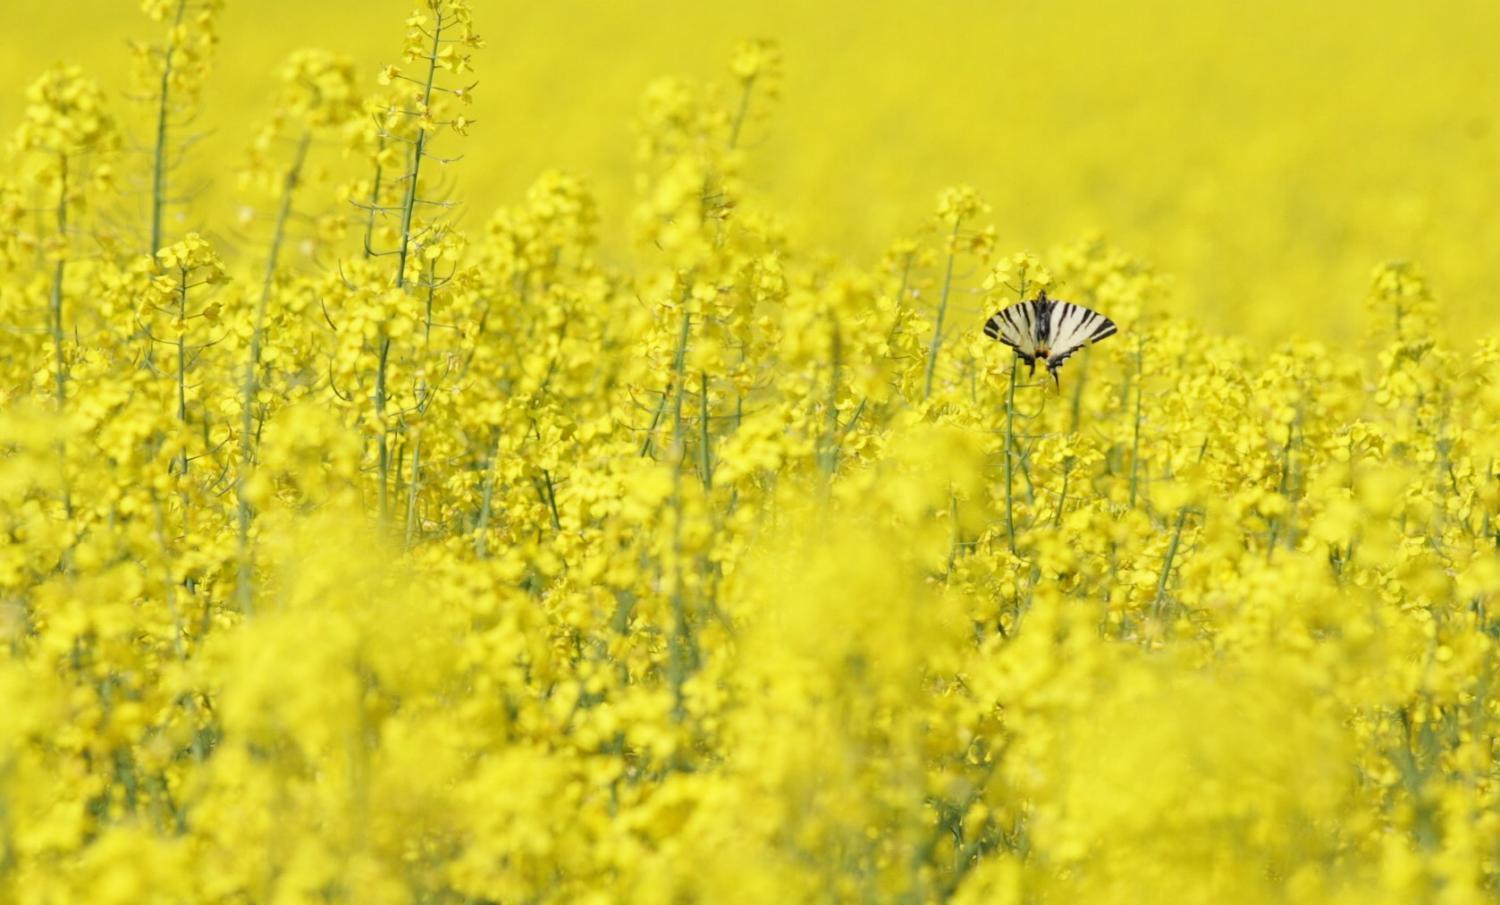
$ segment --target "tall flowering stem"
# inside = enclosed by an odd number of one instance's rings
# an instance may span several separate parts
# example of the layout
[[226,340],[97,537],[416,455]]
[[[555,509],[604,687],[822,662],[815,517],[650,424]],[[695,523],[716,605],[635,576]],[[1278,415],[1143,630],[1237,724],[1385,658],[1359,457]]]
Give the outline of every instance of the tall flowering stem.
[[167,209],[174,201],[169,184],[173,146],[172,129],[190,119],[207,75],[213,49],[218,39],[214,30],[215,20],[223,5],[222,0],[143,0],[142,9],[153,21],[166,24],[166,33],[159,44],[136,45],[135,79],[140,96],[152,104],[153,116],[150,170],[150,201],[148,254],[155,255],[166,242],[164,221]]
[[[424,164],[452,162],[432,155],[431,144],[442,129],[465,135],[473,120],[451,107],[471,103],[474,85],[452,87],[439,84],[439,73],[459,75],[472,70],[469,52],[483,43],[473,29],[471,10],[466,0],[427,0],[426,10],[408,17],[403,58],[419,65],[420,76],[405,75],[397,66],[386,66],[380,77],[381,84],[395,87],[395,96],[377,115],[379,129],[366,233],[366,257],[393,255],[396,259],[393,284],[398,293],[406,293],[412,284],[420,281],[429,264],[445,254],[445,245],[453,241],[447,226],[439,219],[418,217],[421,209],[445,210],[448,202],[423,195]],[[393,335],[383,327],[376,341],[376,371],[373,398],[377,451],[378,509],[382,523],[389,523],[391,477],[390,381]],[[375,250],[371,238],[376,218],[396,214],[395,248],[385,251]],[[382,179],[393,149],[406,147],[404,174],[392,184]],[[394,184],[401,192],[394,204],[385,204],[381,191]]]
[[[276,111],[254,140],[242,180],[252,186],[261,186],[273,197],[274,211],[254,310],[241,387],[238,473],[235,486],[238,539],[238,565],[236,595],[240,611],[248,615],[253,611],[255,579],[251,532],[254,515],[252,483],[259,433],[256,424],[256,410],[262,385],[261,368],[269,313],[276,298],[285,247],[290,236],[297,202],[316,135],[346,127],[360,111],[351,62],[322,50],[306,49],[294,53],[278,71],[283,87]],[[274,148],[289,139],[293,147],[289,160],[275,159]]]
[[[14,147],[25,157],[37,158],[41,168],[36,182],[56,191],[53,207],[54,233],[43,245],[52,264],[48,294],[47,330],[52,346],[53,391],[57,412],[62,413],[67,407],[69,368],[66,341],[68,330],[65,320],[66,267],[70,256],[73,224],[70,211],[85,209],[84,189],[104,168],[119,146],[119,134],[112,118],[105,109],[102,90],[76,66],[59,66],[47,72],[29,87],[23,121],[15,136]],[[71,489],[66,479],[62,490],[65,513],[71,518],[73,511]],[[59,437],[56,448],[62,469],[66,470],[66,442]]]

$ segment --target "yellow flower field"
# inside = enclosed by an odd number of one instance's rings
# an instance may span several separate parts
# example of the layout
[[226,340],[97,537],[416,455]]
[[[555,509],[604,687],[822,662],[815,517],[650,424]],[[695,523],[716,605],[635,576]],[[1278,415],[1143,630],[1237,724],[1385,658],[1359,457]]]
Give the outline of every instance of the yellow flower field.
[[[996,902],[1001,903],[1487,903],[1500,898],[1500,327],[1493,296],[1500,279],[1500,86],[1493,5],[1301,4],[768,2],[764,4],[419,2],[17,0],[0,9],[0,495],[0,903]],[[984,334],[986,317],[1045,292],[1112,318],[1119,333],[1079,351],[1051,378]]]

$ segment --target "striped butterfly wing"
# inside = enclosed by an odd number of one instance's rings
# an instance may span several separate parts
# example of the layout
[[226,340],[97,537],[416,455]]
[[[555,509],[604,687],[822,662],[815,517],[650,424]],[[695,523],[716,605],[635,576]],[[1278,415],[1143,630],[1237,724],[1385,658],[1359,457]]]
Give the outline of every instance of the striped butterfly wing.
[[1034,364],[1039,344],[1039,321],[1035,302],[1026,301],[1005,308],[990,317],[985,323],[984,330],[986,335],[1010,347],[1029,364]]
[[1115,333],[1117,328],[1111,320],[1103,315],[1082,306],[1067,302],[1051,301],[1047,317],[1046,342],[1049,352],[1046,362],[1050,370],[1055,370],[1069,357],[1085,346],[1099,341]]

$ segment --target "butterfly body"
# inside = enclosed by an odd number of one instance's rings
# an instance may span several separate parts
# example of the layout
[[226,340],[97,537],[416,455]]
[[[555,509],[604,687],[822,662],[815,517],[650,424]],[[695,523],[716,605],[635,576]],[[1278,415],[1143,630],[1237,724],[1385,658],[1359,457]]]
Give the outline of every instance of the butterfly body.
[[1057,369],[1080,348],[1108,337],[1116,332],[1116,325],[1107,317],[1082,306],[1049,298],[1044,291],[1035,298],[1002,309],[987,320],[984,329],[986,335],[1009,346],[1028,366],[1032,374],[1038,361],[1043,363],[1057,382]]

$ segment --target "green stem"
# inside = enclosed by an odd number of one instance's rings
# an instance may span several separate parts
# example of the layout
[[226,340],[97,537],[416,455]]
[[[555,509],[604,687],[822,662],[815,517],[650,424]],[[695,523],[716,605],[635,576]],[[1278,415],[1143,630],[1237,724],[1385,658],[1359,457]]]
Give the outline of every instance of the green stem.
[[1017,552],[1013,510],[1014,492],[1014,425],[1015,393],[1018,379],[1019,357],[1014,357],[1012,363],[1012,368],[1010,372],[1006,411],[1006,436],[1004,456],[1006,517],[1007,536],[1010,552],[1015,556]]
[[[417,518],[417,506],[421,485],[421,465],[422,435],[420,425],[413,440],[413,452],[408,492],[405,526],[405,546],[410,547],[420,528]],[[430,268],[427,273],[427,287],[426,310],[423,343],[424,360],[429,355],[436,281]],[[430,403],[427,384],[424,378],[417,388],[417,405],[419,417],[424,416]]]
[[749,109],[750,99],[755,81],[753,77],[746,80],[735,117],[733,121],[728,142],[728,149],[732,151],[736,147]]
[[1167,586],[1188,513],[1189,508],[1185,506],[1179,509],[1173,533],[1158,581],[1152,607],[1154,613],[1160,616]]
[[838,395],[841,378],[842,346],[841,334],[837,318],[830,311],[831,331],[831,369],[827,407],[827,419],[823,466],[826,474],[830,477],[836,472],[841,447],[838,423]]
[[389,354],[391,342],[382,329],[380,338],[374,398],[375,411],[378,424],[378,508],[381,525],[388,524],[389,514],[389,492],[390,452],[389,433],[385,420],[385,414],[387,401],[386,384]]
[[[1169,581],[1173,565],[1190,507],[1185,505],[1179,508],[1172,537],[1158,581],[1152,607],[1153,613],[1160,617],[1167,585]],[[1200,465],[1204,458],[1209,441],[1206,436],[1200,448],[1198,459]]]
[[682,409],[685,362],[692,316],[684,305],[674,362],[673,445],[680,452],[675,457],[672,501],[673,517],[672,555],[674,575],[671,604],[675,626],[669,644],[669,678],[673,691],[674,702],[673,715],[679,722],[687,715],[683,687],[695,656],[693,636],[683,586],[682,524],[683,520],[682,479],[684,459]]
[[672,397],[675,389],[680,400],[681,373],[689,335],[689,315],[687,311],[687,305],[691,297],[692,284],[690,279],[685,285],[681,297],[683,315],[673,359],[674,363],[674,380],[668,383],[658,402],[640,452],[641,457],[649,456],[653,453],[656,429],[665,413],[668,399]]
[[924,400],[930,396],[933,379],[942,341],[942,330],[951,289],[956,256],[956,242],[962,220],[956,219],[950,236],[944,281],[942,289],[924,377]]
[[909,253],[904,256],[902,275],[896,296],[896,303],[892,326],[887,336],[886,345],[889,346],[894,343],[901,324],[901,307],[905,302],[909,284],[909,279],[915,253]]
[[1073,459],[1069,457],[1063,461],[1063,480],[1057,506],[1054,512],[1053,523],[1054,528],[1060,526],[1066,502]]
[[[186,353],[185,330],[187,318],[187,303],[188,291],[186,270],[181,270],[179,286],[179,316],[177,348],[177,388],[178,398],[177,417],[185,432],[188,419],[185,387],[186,383]],[[179,475],[187,475],[189,463],[185,445],[179,460]]]
[[950,578],[959,552],[963,545],[963,537],[960,529],[957,496],[950,482],[950,502],[949,509],[950,533],[950,547],[944,575],[945,581]]
[[264,337],[265,320],[274,285],[285,230],[310,144],[311,134],[304,132],[291,165],[286,172],[254,319],[249,353],[242,390],[242,401],[239,474],[237,483],[239,560],[237,595],[241,613],[252,615],[253,602],[254,563],[250,547],[250,531],[253,514],[246,492],[246,483],[252,467],[255,440],[254,421],[254,406],[258,391],[258,370]]
[[554,482],[549,470],[542,469],[543,481],[533,481],[540,500],[548,509],[551,525],[555,533],[561,533],[560,515],[557,507]]
[[1083,389],[1086,383],[1091,356],[1083,355],[1078,375],[1074,381],[1070,410],[1070,418],[1069,433],[1076,433],[1081,419],[1081,401]]
[[[66,155],[59,154],[60,178],[59,197],[56,213],[57,230],[62,250],[55,265],[50,297],[50,327],[55,363],[55,394],[58,414],[62,415],[66,408],[68,371],[64,351],[63,304],[65,269],[67,250],[67,218],[68,162]],[[70,521],[74,515],[70,487],[65,477],[63,484],[63,499],[65,513]],[[59,439],[56,445],[60,469],[66,469],[66,441]]]
[[1131,508],[1135,507],[1137,499],[1138,485],[1138,473],[1142,412],[1143,380],[1141,343],[1138,337],[1136,355],[1136,401],[1129,491],[1129,500]]
[[[162,247],[163,220],[166,203],[166,189],[167,149],[169,134],[171,76],[174,69],[174,48],[169,38],[166,48],[159,86],[158,110],[153,160],[152,187],[152,215],[150,245],[150,252],[153,257]],[[175,12],[173,26],[174,32],[181,24],[187,4],[186,0],[179,0]]]
[[487,555],[487,534],[492,511],[492,504],[495,479],[495,466],[499,456],[501,434],[497,428],[493,449],[486,463],[486,474],[480,512],[475,531],[475,554],[478,559],[485,559]]
[[[405,266],[409,255],[411,236],[411,227],[416,205],[420,170],[428,134],[427,129],[418,127],[402,210],[401,241],[398,256],[397,288],[405,287]],[[437,60],[444,28],[441,8],[435,10],[433,40],[429,60],[429,67],[425,82],[422,103],[423,111],[429,110],[437,68]]]
[[[422,431],[419,426],[413,439],[413,451],[408,489],[405,523],[405,547],[410,547],[417,532],[417,504],[421,486],[421,472]],[[419,410],[425,408],[425,400],[423,392],[419,388]]]
[[[66,254],[66,244],[55,265],[50,297],[50,329],[55,361],[55,393],[59,414],[65,409],[67,370],[63,347],[64,336],[62,311]],[[56,212],[56,223],[60,242],[66,243],[67,217],[68,169],[66,155],[59,155],[60,177],[59,197]]]
[[677,346],[674,358],[672,385],[675,389],[673,405],[673,425],[672,434],[674,447],[681,451],[683,439],[682,405],[683,399],[685,359],[690,329],[691,316],[685,308],[682,315]]
[[[388,426],[385,422],[389,360],[391,340],[382,330],[378,355],[375,396],[376,417],[379,422],[378,451],[379,486],[378,501],[380,520],[383,525],[389,523],[390,440]],[[419,178],[429,132],[419,126],[413,149],[401,211],[401,238],[398,254],[395,284],[399,290],[406,287],[406,263],[410,254],[413,219],[418,197]],[[423,111],[429,109],[437,70],[437,60],[444,28],[441,10],[437,10],[422,99]]]
[[670,383],[661,394],[649,425],[646,438],[643,442],[640,452],[640,457],[645,457],[651,454],[653,449],[655,432],[658,425],[665,412],[667,401],[671,396],[673,391],[673,387]]
[[[173,579],[169,568],[163,567],[164,595],[174,627],[173,648],[179,660],[185,663],[187,659],[187,654],[182,617],[177,603],[176,590],[176,583]],[[164,551],[168,549],[168,541],[166,533],[162,508],[160,500],[153,493],[152,500],[154,514],[155,540],[159,548]]]
[[[1278,494],[1285,498],[1289,489],[1290,455],[1294,440],[1297,426],[1295,422],[1288,425],[1288,436],[1282,450],[1281,474],[1278,483]],[[1280,519],[1273,515],[1271,519],[1268,531],[1267,558],[1268,562],[1272,559],[1280,531]]]
[[673,716],[676,721],[684,720],[686,713],[684,686],[695,658],[695,644],[684,591],[682,561],[684,554],[681,543],[683,514],[681,491],[682,475],[682,463],[679,457],[674,470],[672,554],[674,575],[672,593],[670,599],[674,625],[669,641],[668,677],[673,693]]
[[711,440],[709,427],[710,413],[708,391],[708,380],[705,372],[700,372],[699,390],[700,406],[700,463],[701,477],[705,490],[711,488],[713,470]]
[[364,248],[366,258],[374,257],[373,241],[376,217],[380,200],[380,193],[382,185],[383,169],[379,161],[386,147],[386,139],[383,135],[379,140],[377,150],[376,161],[365,225]]

